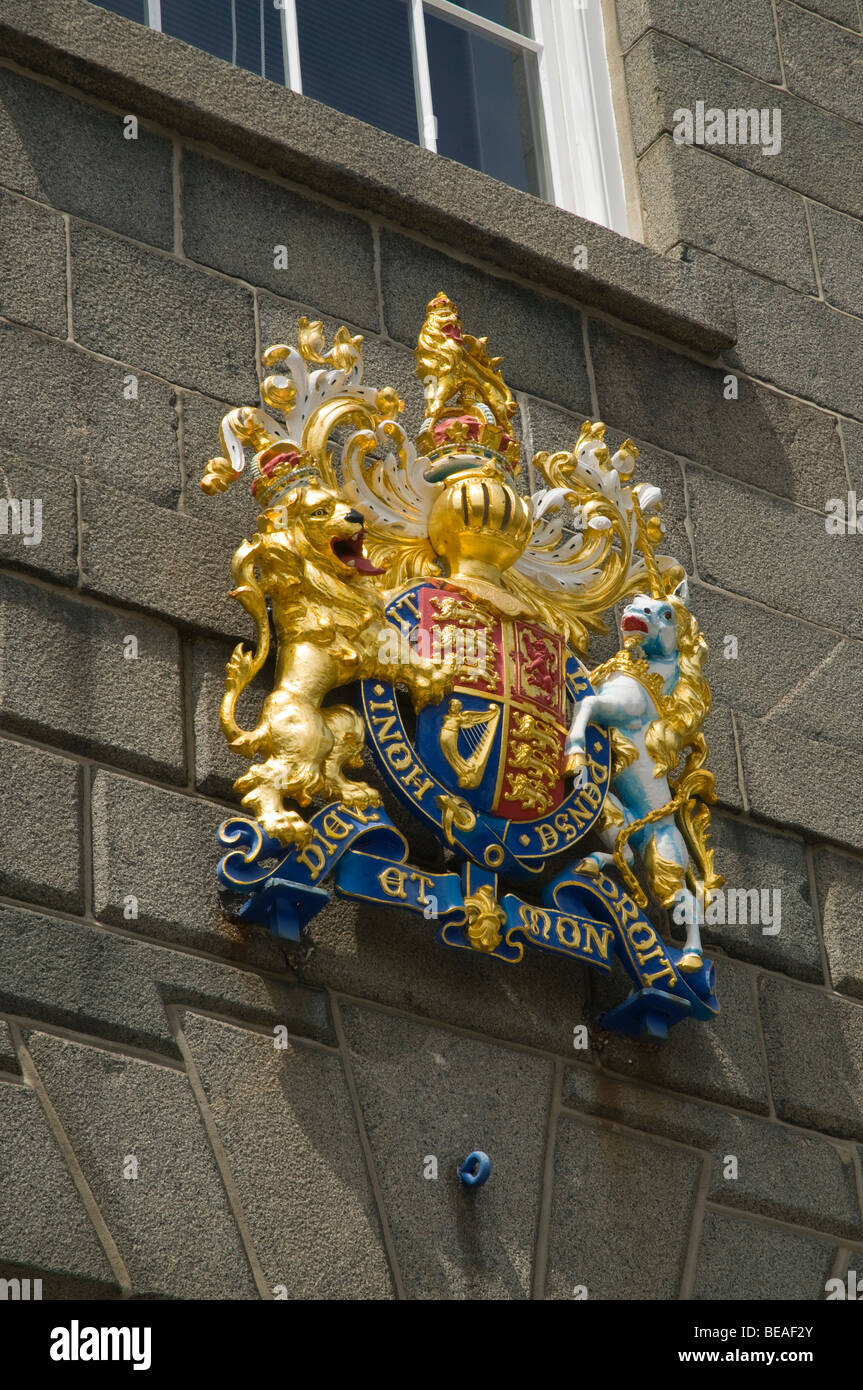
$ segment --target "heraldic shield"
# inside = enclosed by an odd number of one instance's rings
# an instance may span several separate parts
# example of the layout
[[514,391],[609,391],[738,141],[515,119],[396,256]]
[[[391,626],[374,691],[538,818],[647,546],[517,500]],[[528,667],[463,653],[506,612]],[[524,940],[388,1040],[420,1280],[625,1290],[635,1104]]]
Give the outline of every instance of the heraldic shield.
[[[585,422],[571,451],[533,456],[531,489],[521,482],[514,400],[483,340],[464,333],[456,307],[441,293],[430,302],[415,353],[428,413],[415,443],[397,421],[404,404],[393,389],[365,386],[360,338],[341,328],[327,351],[321,325],[301,320],[298,346],[276,345],[264,354],[263,406],[232,409],[221,424],[222,455],[210,461],[200,487],[209,494],[224,489],[250,467],[258,530],[234,553],[234,595],[256,624],[255,648],[237,645],[228,664],[219,722],[231,748],[251,763],[235,784],[244,812],[222,825],[219,877],[226,913],[297,943],[332,894],[416,913],[418,930],[436,926],[441,944],[518,964],[528,948],[557,952],[610,975],[616,958],[631,980],[631,993],[600,1020],[606,1029],[661,1038],[684,1018],[709,1019],[717,1012],[713,964],[703,956],[700,927],[720,879],[708,844],[713,782],[702,732],[711,694],[702,672],[708,649],[689,606],[685,574],[672,558],[655,553],[662,535],[660,489],[632,479],[638,452],[629,439],[611,456],[602,423]],[[386,810],[382,789],[395,795],[441,842],[444,869],[413,866],[407,840]],[[237,699],[263,667],[275,640],[277,676],[253,730],[236,723]],[[620,650],[597,667],[587,659],[591,634],[607,631],[602,614],[622,604]],[[645,913],[651,903],[687,929],[683,945],[672,944]],[[355,779],[368,745],[383,785]]]
[[[586,669],[558,634],[541,624],[497,614],[470,593],[440,582],[415,585],[389,603],[387,615],[413,649],[452,663],[456,672],[451,691],[440,703],[422,709],[415,718],[414,755],[426,781],[434,778],[435,792],[426,802],[446,812],[447,806],[460,806],[470,825],[460,826],[436,815],[434,821],[451,845],[457,843],[480,866],[506,870],[516,878],[542,867],[546,859],[565,844],[574,844],[598,819],[610,780],[610,740],[605,730],[592,729],[589,774],[584,785],[564,776],[564,744],[578,704],[592,690]],[[405,785],[398,766],[410,716],[397,690],[369,680],[363,683],[364,713],[379,766],[398,795],[417,811],[417,781]]]
[[422,649],[452,656],[459,672],[452,694],[434,708],[424,710],[418,718],[418,749],[443,767],[444,778],[476,808],[507,819],[526,820],[558,808],[564,796],[563,749],[568,727],[563,638],[540,625],[495,614],[469,596],[427,584],[418,593],[420,609],[419,637]]

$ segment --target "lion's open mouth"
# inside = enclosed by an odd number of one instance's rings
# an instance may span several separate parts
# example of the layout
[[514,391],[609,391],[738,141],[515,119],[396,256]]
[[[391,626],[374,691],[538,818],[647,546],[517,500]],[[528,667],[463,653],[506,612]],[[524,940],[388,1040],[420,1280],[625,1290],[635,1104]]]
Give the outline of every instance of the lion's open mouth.
[[637,632],[645,634],[649,634],[649,628],[647,622],[641,617],[635,614],[627,614],[622,618],[621,625],[622,632]]
[[383,574],[384,570],[373,565],[365,554],[363,546],[366,533],[364,529],[357,532],[354,536],[337,538],[331,542],[331,549],[341,563],[362,573],[371,574]]

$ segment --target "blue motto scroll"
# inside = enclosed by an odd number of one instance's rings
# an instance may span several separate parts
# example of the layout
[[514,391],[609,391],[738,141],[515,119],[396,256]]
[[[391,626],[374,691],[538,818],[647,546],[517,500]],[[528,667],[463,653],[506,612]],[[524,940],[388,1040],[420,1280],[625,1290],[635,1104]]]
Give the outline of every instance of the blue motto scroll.
[[[461,863],[459,872],[431,872],[408,863],[408,842],[381,808],[354,810],[333,802],[309,819],[313,834],[306,846],[286,848],[265,835],[256,821],[235,815],[220,826],[220,842],[229,849],[219,864],[218,875],[226,905],[238,921],[263,925],[287,942],[299,942],[304,928],[334,895],[362,903],[397,907],[436,924],[439,942],[450,948],[471,950],[469,905],[485,886],[497,902],[498,874],[469,860]],[[664,943],[638,905],[611,876],[566,870],[546,885],[538,902],[506,892],[500,900],[501,923],[496,944],[484,946],[484,952],[512,965],[521,961],[527,948],[565,955],[610,975],[616,957],[632,981],[630,996],[603,1016],[602,1026],[619,1033],[665,1038],[669,1028],[685,1018],[708,1019],[717,1013],[713,964],[706,960],[700,972],[684,974],[676,967],[682,953]]]

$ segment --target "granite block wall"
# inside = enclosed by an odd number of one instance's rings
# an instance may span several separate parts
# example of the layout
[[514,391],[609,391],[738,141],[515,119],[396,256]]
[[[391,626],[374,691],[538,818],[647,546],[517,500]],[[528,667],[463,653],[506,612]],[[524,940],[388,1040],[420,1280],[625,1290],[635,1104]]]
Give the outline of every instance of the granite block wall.
[[[543,209],[515,191],[500,194],[527,249],[517,265],[426,209],[396,217],[349,177],[289,179],[264,157],[242,159],[215,119],[210,133],[155,89],[171,65],[230,107],[267,85],[79,0],[50,1],[29,28],[0,4],[0,474],[6,498],[42,500],[41,542],[5,528],[0,558],[0,1277],[42,1277],[45,1298],[823,1298],[825,1281],[863,1258],[863,800],[859,717],[863,548],[858,533],[830,534],[824,506],[863,485],[863,113],[846,74],[863,59],[857,3],[728,5],[617,0],[648,250],[556,212],[541,273]],[[662,485],[671,545],[691,575],[695,609],[710,643],[714,707],[707,730],[718,785],[717,858],[730,886],[781,893],[781,930],[729,923],[707,931],[723,1010],[714,1025],[683,1025],[663,1044],[623,1040],[601,1030],[600,1014],[626,990],[549,956],[512,968],[439,948],[430,923],[337,901],[314,921],[301,951],[224,920],[215,894],[216,826],[234,808],[230,783],[244,766],[223,747],[216,721],[223,664],[246,619],[229,597],[231,554],[255,518],[241,491],[208,500],[196,486],[226,408],[255,400],[260,348],[293,338],[301,314],[363,333],[368,380],[397,386],[414,427],[423,407],[411,352],[428,298],[443,287],[458,301],[468,330],[487,335],[518,398],[525,453],[571,445],[588,415],[639,443],[641,475]],[[709,106],[782,108],[782,151],[677,145],[674,112],[703,100]],[[455,1165],[477,1146],[493,1157],[492,1181],[470,1194],[455,1182]],[[583,278],[559,279],[560,235],[598,249]],[[102,90],[62,27],[73,22],[107,71]],[[453,173],[453,217],[463,190],[482,204],[487,179]],[[352,122],[317,107],[323,147]],[[400,148],[392,184],[407,186],[415,150]],[[435,846],[415,833],[416,862],[434,863]]]

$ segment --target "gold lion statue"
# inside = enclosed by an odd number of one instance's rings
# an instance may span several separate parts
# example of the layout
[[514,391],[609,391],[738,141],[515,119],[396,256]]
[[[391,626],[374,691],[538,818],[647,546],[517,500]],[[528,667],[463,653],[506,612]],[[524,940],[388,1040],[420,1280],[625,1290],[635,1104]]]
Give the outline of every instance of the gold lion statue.
[[[404,662],[391,659],[395,643],[382,641],[390,628],[374,578],[379,573],[364,554],[364,517],[335,492],[317,483],[295,488],[258,517],[259,530],[235,552],[232,568],[236,597],[257,624],[257,644],[253,653],[240,642],[228,662],[226,688],[220,711],[220,724],[232,750],[255,762],[233,785],[243,805],[269,835],[286,845],[307,845],[314,831],[299,813],[284,806],[287,797],[305,808],[313,797],[338,800],[349,808],[362,809],[380,804],[380,793],[369,784],[345,777],[344,768],[360,768],[365,729],[360,715],[346,704],[321,705],[328,692],[355,680],[378,677],[407,686],[417,710],[441,699],[453,684],[453,668],[407,652]],[[235,717],[237,699],[262,668],[270,649],[269,595],[277,641],[277,665],[274,689],[264,699],[258,724],[251,731],[240,728]]]

